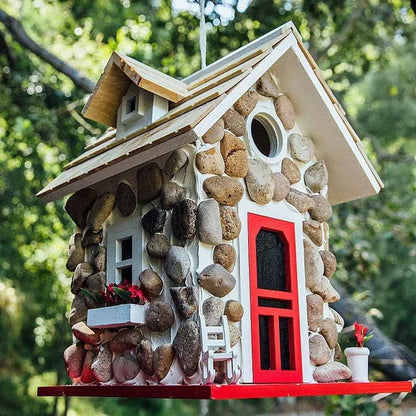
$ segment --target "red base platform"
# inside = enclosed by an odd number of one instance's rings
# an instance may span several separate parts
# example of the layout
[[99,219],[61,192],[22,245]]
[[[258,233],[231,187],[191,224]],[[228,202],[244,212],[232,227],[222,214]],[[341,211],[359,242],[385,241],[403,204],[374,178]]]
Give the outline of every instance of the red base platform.
[[413,386],[411,381],[401,381],[397,382],[379,382],[359,383],[347,382],[310,384],[302,383],[273,384],[207,385],[206,386],[196,385],[143,386],[115,385],[106,386],[98,385],[87,386],[83,385],[75,385],[38,387],[38,396],[51,396],[118,397],[159,398],[204,399],[220,400],[225,399],[249,399],[273,397],[287,397],[360,394],[411,392]]

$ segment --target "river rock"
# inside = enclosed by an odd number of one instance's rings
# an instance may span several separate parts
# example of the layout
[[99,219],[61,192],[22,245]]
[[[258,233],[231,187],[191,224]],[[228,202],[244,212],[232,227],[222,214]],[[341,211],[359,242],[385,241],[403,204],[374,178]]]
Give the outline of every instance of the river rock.
[[162,189],[160,195],[160,199],[161,207],[166,210],[172,209],[175,204],[179,202],[184,198],[186,193],[186,189],[175,182],[172,181],[165,184]]
[[86,352],[84,348],[82,343],[73,344],[66,348],[63,355],[66,368],[68,375],[72,379],[80,377],[82,370]]
[[69,215],[76,225],[82,229],[85,228],[87,216],[97,197],[96,191],[91,188],[84,188],[74,193],[67,201],[65,205],[65,209]]
[[87,286],[90,291],[96,291],[101,292],[99,291],[104,291],[106,283],[106,272],[99,272],[97,273],[89,276],[86,281]]
[[259,94],[260,94],[267,97],[272,97],[274,98],[278,96],[279,92],[276,82],[273,79],[270,73],[271,72],[266,72],[259,80],[257,83],[256,88]]
[[99,329],[93,329],[87,326],[85,322],[79,322],[72,326],[72,332],[75,337],[80,340],[88,344],[93,345],[98,345],[101,340],[101,335],[103,331]]
[[325,318],[327,319],[324,319],[323,324],[321,329],[321,333],[324,337],[330,349],[331,349],[335,348],[338,342],[338,335],[337,326],[334,320],[329,318]]
[[237,212],[234,208],[227,206],[220,206],[220,217],[222,233],[222,238],[225,240],[232,240],[238,237],[241,231],[241,222],[238,216]]
[[190,271],[191,262],[187,252],[185,248],[177,246],[171,246],[166,256],[164,266],[165,271],[168,277],[175,283],[179,284],[183,282],[186,278]]
[[307,312],[309,331],[316,331],[323,326],[323,310],[324,304],[323,300],[319,295],[315,294],[311,294],[306,296],[307,306]]
[[241,321],[242,318],[244,313],[244,309],[240,302],[236,300],[228,300],[225,306],[224,314],[227,316],[228,320],[233,322],[237,322]]
[[122,216],[126,217],[132,215],[136,208],[136,202],[137,198],[132,186],[129,182],[123,180],[118,184],[116,192],[116,203],[119,211]]
[[230,340],[230,344],[231,348],[235,346],[239,343],[240,340],[242,335],[240,329],[231,323],[229,323]]
[[193,238],[196,232],[196,228],[197,208],[195,201],[188,199],[183,199],[183,200],[174,205],[171,220],[172,230],[175,237],[181,240],[189,239]]
[[220,244],[222,240],[222,233],[220,213],[220,209],[218,203],[213,199],[209,199],[201,202],[198,206],[197,214],[198,230],[198,234],[199,240],[203,243],[213,245]]
[[258,102],[259,97],[257,92],[255,88],[251,88],[245,93],[235,102],[234,107],[243,117],[247,117],[253,110],[256,106]]
[[138,203],[144,204],[149,202],[157,198],[160,193],[163,186],[163,180],[162,173],[159,167],[156,163],[152,162],[138,170],[136,175],[137,179],[137,199]]
[[312,292],[319,294],[323,299],[325,302],[329,302],[330,303],[338,301],[340,297],[339,293],[334,289],[329,280],[326,276],[322,276],[322,277],[319,283],[315,286],[311,288]]
[[274,174],[268,165],[263,161],[255,159],[249,159],[248,166],[248,172],[245,180],[248,192],[252,200],[260,204],[268,204],[272,199],[274,194],[275,186]]
[[71,236],[69,242],[69,246],[68,255],[66,263],[66,267],[68,271],[74,272],[78,264],[84,261],[84,256],[85,252],[84,247],[82,247],[82,233],[76,233]]
[[164,225],[166,220],[166,211],[160,208],[152,208],[143,216],[141,222],[144,229],[151,234],[154,234],[158,232],[163,232]]
[[321,191],[328,183],[328,172],[324,161],[319,161],[313,165],[306,170],[304,176],[304,180],[306,185],[312,192],[317,193]]
[[221,151],[222,157],[225,163],[225,173],[232,177],[238,177],[242,178],[247,175],[248,167],[248,159],[246,149],[244,142],[231,133],[226,130],[224,137],[221,141]]
[[343,357],[342,356],[342,351],[341,347],[339,343],[338,342],[334,350],[334,361],[341,362]]
[[277,97],[274,104],[276,113],[282,122],[283,125],[286,130],[290,130],[294,128],[295,124],[295,120],[296,114],[292,103],[288,97],[284,94],[280,93]]
[[236,253],[235,248],[228,244],[220,244],[214,248],[213,257],[213,262],[219,264],[224,267],[227,271],[232,272],[236,261]]
[[303,221],[303,231],[311,240],[315,245],[320,246],[322,245],[323,241],[323,235],[320,223],[314,220],[305,220],[307,221]]
[[128,350],[135,349],[142,340],[142,333],[140,330],[133,328],[122,328],[112,340],[109,345],[112,352],[119,354],[124,352]]
[[199,328],[197,323],[190,320],[188,320],[181,323],[173,342],[173,348],[181,366],[186,376],[190,377],[198,371],[201,350],[201,346]]
[[291,153],[291,156],[295,159],[305,163],[309,162],[315,155],[315,151],[313,143],[311,139],[305,136],[296,133],[292,133],[289,137],[289,145]]
[[71,286],[71,291],[74,295],[75,294],[79,293],[81,288],[84,284],[88,276],[92,275],[94,272],[94,266],[87,262],[83,262],[78,264],[76,268],[72,277]]
[[284,176],[289,180],[290,184],[294,184],[300,181],[301,179],[301,174],[299,168],[295,162],[289,158],[288,159],[287,157],[282,160],[281,171]]
[[165,331],[171,327],[174,321],[174,314],[171,306],[166,303],[162,301],[154,301],[150,303],[148,312],[146,318],[146,327],[151,331],[160,333]]
[[140,367],[136,359],[129,354],[123,354],[125,355],[120,355],[115,358],[112,364],[112,367],[115,381],[118,383],[125,383],[126,381],[134,379],[140,371]]
[[87,318],[88,307],[87,306],[85,302],[83,294],[78,293],[74,298],[71,305],[70,313],[69,318],[69,322],[71,327],[77,323],[82,321],[86,322]]
[[224,313],[225,304],[221,298],[213,296],[208,298],[203,302],[202,309],[205,320],[206,326],[216,326],[220,325],[220,321],[221,317]]
[[335,272],[336,270],[337,265],[337,261],[335,256],[332,252],[327,250],[324,250],[319,252],[321,257],[324,264],[324,274],[327,278],[331,278]]
[[163,290],[163,282],[159,275],[154,271],[150,269],[146,269],[140,273],[139,278],[140,284],[140,288],[148,298],[152,299],[156,298],[162,294]]
[[153,365],[155,374],[158,380],[162,380],[167,375],[175,357],[175,353],[172,344],[163,344],[156,348],[153,354]]
[[235,278],[228,272],[225,268],[218,264],[212,264],[203,269],[203,271],[199,274],[198,281],[199,285],[205,289],[210,293],[215,296],[222,297],[226,295],[232,291],[235,286],[236,282]]
[[311,197],[314,202],[314,206],[309,209],[310,214],[312,219],[321,222],[321,223],[327,221],[332,215],[332,208],[328,200],[324,196],[320,195],[314,195]]
[[140,342],[138,346],[137,359],[139,364],[141,368],[144,373],[151,376],[154,374],[153,359],[153,352],[150,340],[145,339]]
[[244,117],[239,113],[235,110],[231,108],[223,115],[224,125],[225,129],[229,130],[229,131],[237,136],[244,136],[246,133],[246,126]]
[[113,354],[110,349],[108,342],[107,344],[101,345],[98,353],[92,364],[91,368],[95,377],[99,382],[104,383],[110,381],[112,378],[112,362]]
[[331,350],[328,346],[323,336],[319,334],[314,334],[309,340],[309,348],[310,360],[313,364],[318,365],[322,365],[326,363],[330,360],[331,356]]
[[304,250],[305,277],[305,282],[307,287],[311,289],[316,287],[320,285],[323,276],[324,266],[320,255],[316,245],[305,239],[303,240]]
[[220,141],[223,138],[224,134],[224,121],[223,119],[219,119],[205,134],[202,138],[204,142],[209,144],[213,144]]
[[290,191],[286,197],[286,201],[293,206],[301,213],[305,213],[309,210],[314,207],[314,202],[312,198],[308,195],[307,194],[292,188],[291,187]]
[[87,350],[86,353],[85,357],[81,374],[81,382],[85,384],[87,384],[91,383],[95,381],[95,377],[93,372],[92,369],[92,364],[96,356],[96,355],[95,351],[91,350]]
[[351,376],[351,371],[348,367],[343,364],[339,362],[330,362],[320,366],[315,369],[313,375],[314,380],[320,383],[330,383],[335,382],[340,380],[349,379]]
[[186,319],[191,317],[198,308],[198,303],[194,288],[190,287],[171,287],[170,290],[171,296],[177,310],[182,318]]
[[96,246],[102,242],[103,236],[103,231],[102,229],[97,232],[93,232],[92,230],[88,229],[87,228],[83,234],[82,241],[82,245],[83,247],[87,247]]
[[106,247],[102,246],[98,246],[97,252],[94,258],[93,263],[95,270],[99,272],[106,271]]
[[332,314],[334,318],[335,323],[340,327],[339,330],[340,331],[341,331],[345,324],[343,317],[335,310],[333,308],[329,307],[329,309]]
[[150,237],[147,243],[146,248],[147,252],[149,256],[154,258],[161,259],[165,258],[168,251],[170,247],[170,243],[165,235],[160,233],[156,233]]
[[181,149],[175,149],[177,150],[173,151],[167,160],[164,167],[164,171],[166,175],[170,176],[170,177],[174,175],[187,164],[188,160],[188,157],[185,151]]
[[243,195],[244,191],[243,187],[240,182],[235,179],[229,177],[223,176],[214,176],[206,179],[203,183],[203,190],[207,193],[208,197],[212,197],[219,203],[224,205],[233,206],[237,205],[241,199]]
[[195,163],[197,168],[201,173],[206,174],[213,174],[222,175],[225,170],[225,166],[224,161],[220,153],[216,147],[214,147],[198,152],[196,155]]
[[278,202],[286,198],[290,190],[290,183],[288,179],[283,174],[279,172],[275,172],[274,175],[274,187],[273,200]]
[[116,199],[115,194],[111,193],[104,193],[96,199],[88,215],[87,220],[87,225],[91,231],[98,232],[102,227],[102,226],[111,213],[114,207]]

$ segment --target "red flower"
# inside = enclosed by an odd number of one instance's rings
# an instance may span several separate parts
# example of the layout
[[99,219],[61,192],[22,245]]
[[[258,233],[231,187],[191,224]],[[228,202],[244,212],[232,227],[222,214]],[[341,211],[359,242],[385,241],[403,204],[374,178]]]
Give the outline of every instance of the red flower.
[[113,283],[110,283],[107,287],[107,291],[110,293],[114,293],[114,286],[117,286]]
[[355,321],[354,323],[355,329],[355,334],[354,334],[357,341],[357,343],[359,347],[363,347],[367,337],[365,335],[367,334],[368,328],[361,324]]
[[143,292],[137,285],[132,285],[134,286],[129,287],[128,291],[129,291],[131,295],[131,299],[136,299],[140,301],[146,302],[147,300],[147,299]]
[[124,279],[122,282],[117,285],[120,289],[122,289],[126,291],[128,291],[131,286],[131,284],[127,281],[129,280]]

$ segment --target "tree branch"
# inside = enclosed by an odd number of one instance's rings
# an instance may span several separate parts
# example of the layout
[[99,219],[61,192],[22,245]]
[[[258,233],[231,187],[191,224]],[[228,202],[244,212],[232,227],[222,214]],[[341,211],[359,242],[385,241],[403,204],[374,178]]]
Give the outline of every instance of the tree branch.
[[366,0],[358,0],[358,3],[347,19],[342,27],[339,32],[335,35],[327,46],[322,50],[316,53],[315,57],[317,62],[324,56],[326,55],[330,48],[331,48],[339,43],[342,43],[353,31],[355,26],[356,20],[360,18],[362,14],[364,4]]
[[92,91],[95,84],[94,82],[66,63],[37,43],[29,36],[19,21],[2,10],[0,8],[0,22],[2,22],[9,31],[15,40],[24,47],[54,67],[58,71],[69,77],[78,88],[88,93]]

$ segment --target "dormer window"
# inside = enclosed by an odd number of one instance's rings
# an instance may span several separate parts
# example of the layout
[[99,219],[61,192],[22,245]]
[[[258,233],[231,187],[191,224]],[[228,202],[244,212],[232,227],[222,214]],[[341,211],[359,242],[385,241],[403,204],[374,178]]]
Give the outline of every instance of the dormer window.
[[141,96],[141,92],[136,86],[132,85],[127,93],[123,98],[122,104],[121,121],[124,124],[128,124],[136,120],[144,115],[144,109],[143,100]]

